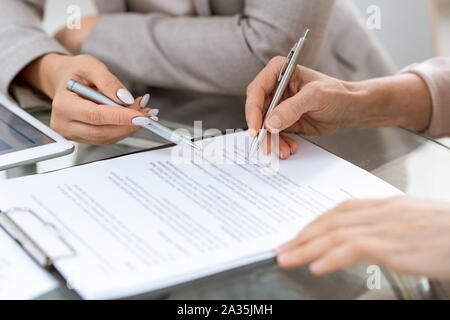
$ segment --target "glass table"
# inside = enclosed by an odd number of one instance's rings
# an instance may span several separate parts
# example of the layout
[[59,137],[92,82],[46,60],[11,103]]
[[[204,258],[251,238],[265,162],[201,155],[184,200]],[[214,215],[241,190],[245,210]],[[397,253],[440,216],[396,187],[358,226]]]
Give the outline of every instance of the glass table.
[[[381,268],[381,285],[379,289],[369,289],[367,283],[369,275],[367,266],[361,265],[323,277],[317,277],[311,274],[307,267],[288,271],[279,269],[274,261],[265,262],[193,282],[156,294],[143,295],[136,298],[192,299],[387,299],[419,299],[448,298],[449,286],[445,283],[400,275]],[[307,138],[312,142],[381,178],[410,195],[450,200],[450,149],[445,146],[416,133],[400,128],[385,128],[366,130],[344,130],[329,136]],[[241,97],[219,96],[161,89],[152,89],[151,107],[160,109],[161,121],[172,128],[187,128],[193,135],[193,122],[201,119],[203,130],[216,128],[222,131],[227,129],[246,128],[244,109],[245,98]],[[110,146],[96,146],[77,144],[75,152],[66,156],[0,172],[0,179],[7,179],[32,174],[46,172],[162,146],[168,143],[153,135],[143,131],[117,144]],[[58,289],[43,296],[39,299],[75,299],[79,297],[65,286],[63,281]],[[50,111],[39,111],[32,114],[45,123],[49,123]]]

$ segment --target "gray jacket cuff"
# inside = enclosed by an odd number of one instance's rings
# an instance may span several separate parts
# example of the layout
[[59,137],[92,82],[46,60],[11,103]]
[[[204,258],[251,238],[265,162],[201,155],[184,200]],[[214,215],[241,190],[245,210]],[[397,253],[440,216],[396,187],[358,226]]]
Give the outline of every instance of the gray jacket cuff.
[[[47,34],[30,34],[26,42],[20,42],[6,49],[0,50],[0,58],[2,69],[0,77],[0,93],[7,95],[9,94],[10,86],[17,75],[29,64],[34,60],[48,53],[60,53],[69,55],[69,52],[55,40],[49,37]],[[33,32],[34,31],[30,29],[30,33]]]

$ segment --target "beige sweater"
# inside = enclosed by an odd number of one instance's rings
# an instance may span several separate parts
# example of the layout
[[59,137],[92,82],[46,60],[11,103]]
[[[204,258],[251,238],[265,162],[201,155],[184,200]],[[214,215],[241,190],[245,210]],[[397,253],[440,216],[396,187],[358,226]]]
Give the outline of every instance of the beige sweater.
[[[114,74],[127,83],[137,83],[149,86],[186,89],[205,92],[232,94],[244,94],[248,84],[273,56],[285,55],[308,26],[313,32],[301,60],[302,64],[328,74],[348,80],[357,80],[391,74],[395,71],[384,51],[370,33],[354,8],[345,0],[184,0],[185,5],[180,7],[180,0],[94,0],[101,17],[98,23],[82,47],[82,52],[97,57],[108,65]],[[2,16],[0,23],[0,91],[6,94],[12,81],[19,71],[37,57],[50,52],[66,52],[56,41],[44,33],[40,27],[45,0],[0,0]]]
[[429,127],[425,133],[430,136],[436,138],[446,136],[450,136],[450,58],[438,57],[419,64],[408,67],[405,71],[414,73],[422,77],[426,83],[430,91],[432,99],[432,118]]
[[[357,80],[389,74],[394,70],[382,50],[357,17],[356,11],[343,0],[285,0],[281,1],[267,0],[95,0],[102,18],[83,47],[84,53],[93,54],[105,62],[123,78],[148,85],[213,92],[242,94],[248,84],[273,55],[284,55],[305,27],[310,27],[314,32],[303,59],[302,63],[332,76],[348,80]],[[59,44],[39,28],[46,0],[1,0],[2,17],[0,24],[0,92],[7,93],[11,82],[21,69],[34,59],[48,52],[67,53]],[[435,137],[450,135],[450,59],[436,58],[419,65],[410,67],[409,71],[418,74],[426,81],[431,92],[433,103],[433,117],[426,134]],[[31,99],[30,105],[40,104],[39,100]],[[123,44],[123,39],[127,40],[129,46]]]

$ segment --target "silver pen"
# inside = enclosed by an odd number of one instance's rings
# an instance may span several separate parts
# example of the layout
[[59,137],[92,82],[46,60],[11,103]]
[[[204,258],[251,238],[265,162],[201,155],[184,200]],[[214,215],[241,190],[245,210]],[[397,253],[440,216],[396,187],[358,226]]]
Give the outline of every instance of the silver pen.
[[267,130],[264,124],[267,119],[274,109],[279,103],[291,79],[301,53],[310,31],[308,28],[291,50],[286,58],[283,66],[278,78],[278,85],[275,94],[267,111],[261,128],[257,137],[254,138],[251,144],[248,157],[251,158],[259,149],[261,144],[267,136]]
[[[141,125],[142,128],[146,129],[170,142],[177,144],[185,144],[189,146],[198,150],[201,150],[201,148],[193,143],[190,139],[184,136],[178,134],[174,131],[149,118],[150,124]],[[99,92],[93,89],[83,85],[74,80],[70,80],[67,85],[67,89],[77,94],[82,97],[99,104],[114,106],[123,108],[124,106],[118,104],[113,101]]]

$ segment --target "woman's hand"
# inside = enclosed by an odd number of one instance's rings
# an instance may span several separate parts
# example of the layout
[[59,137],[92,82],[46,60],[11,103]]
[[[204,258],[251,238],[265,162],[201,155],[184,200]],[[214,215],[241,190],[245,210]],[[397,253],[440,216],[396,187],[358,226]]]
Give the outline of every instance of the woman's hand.
[[[352,96],[357,94],[348,83],[335,79],[301,66],[297,66],[280,104],[275,109],[264,125],[270,131],[274,130],[292,132],[308,135],[317,136],[331,133],[344,126],[349,126],[349,122],[358,116],[350,112],[352,101]],[[277,83],[277,79],[284,62],[284,57],[275,57],[267,65],[249,86],[247,90],[246,115],[248,126],[251,133],[256,134],[262,126],[263,117],[272,99]],[[290,140],[286,141],[285,136],[280,136],[280,155],[283,154],[285,159],[296,151],[297,147],[296,143]]]
[[300,232],[296,238],[278,249],[278,262],[281,267],[292,268],[311,263],[310,270],[317,275],[323,275],[362,262],[381,265],[396,271],[408,274],[426,276],[431,278],[450,279],[450,204],[445,202],[424,200],[404,196],[381,200],[357,200],[345,202],[321,216]]
[[[90,56],[84,55],[72,57],[55,54],[49,54],[40,58],[31,64],[20,74],[21,78],[53,99],[51,119],[51,127],[68,139],[90,144],[105,145],[115,143],[138,131],[140,127],[132,124],[134,118],[148,117],[156,114],[148,114],[149,109],[145,109],[148,98],[135,100],[131,94],[119,80],[112,74],[102,62]],[[115,102],[131,108],[118,108],[113,106],[99,105],[81,97],[65,88],[71,79],[98,90]]]
[[[422,131],[429,125],[431,114],[431,98],[428,88],[423,80],[415,74],[404,74],[391,77],[381,78],[358,82],[347,82],[332,78],[307,68],[297,66],[281,102],[274,110],[265,123],[265,127],[270,131],[282,131],[293,132],[310,136],[317,136],[329,134],[341,128],[369,128],[401,125],[413,130]],[[271,101],[277,85],[277,79],[284,62],[284,57],[278,57],[271,60],[268,64],[248,87],[247,93],[246,114],[247,122],[251,135],[256,135],[262,125],[263,117]],[[281,135],[278,154],[284,159],[295,153],[298,147],[296,142]],[[270,153],[270,142],[266,149]]]
[[74,54],[80,54],[82,46],[84,42],[87,38],[98,21],[100,15],[91,15],[82,18],[80,22],[80,29],[70,29],[66,26],[59,31],[55,35],[55,39],[63,46],[69,51]]

